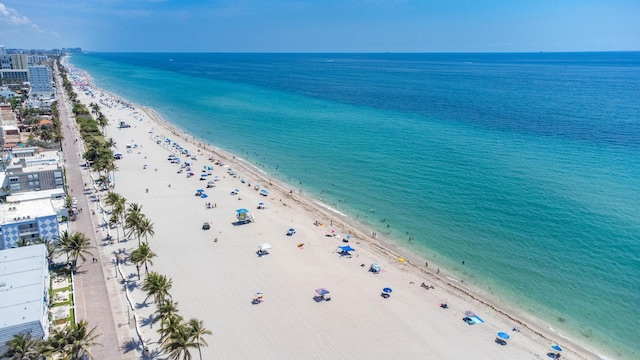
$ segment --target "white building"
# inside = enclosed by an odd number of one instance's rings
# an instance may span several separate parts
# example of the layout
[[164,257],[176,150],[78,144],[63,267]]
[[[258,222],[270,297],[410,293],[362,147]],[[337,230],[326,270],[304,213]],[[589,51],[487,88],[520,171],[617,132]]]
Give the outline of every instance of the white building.
[[67,211],[65,204],[66,195],[62,189],[54,189],[52,190],[28,192],[15,195],[7,196],[7,202],[0,204],[0,250],[16,247],[20,239],[33,242],[39,238],[46,239],[57,239],[59,236],[59,220],[61,216],[67,216]]
[[47,251],[45,244],[34,245],[0,251],[0,353],[6,352],[6,342],[16,335],[22,333],[31,333],[32,337],[42,339],[46,338],[49,333],[48,306],[48,293],[50,282],[50,277],[48,268]]

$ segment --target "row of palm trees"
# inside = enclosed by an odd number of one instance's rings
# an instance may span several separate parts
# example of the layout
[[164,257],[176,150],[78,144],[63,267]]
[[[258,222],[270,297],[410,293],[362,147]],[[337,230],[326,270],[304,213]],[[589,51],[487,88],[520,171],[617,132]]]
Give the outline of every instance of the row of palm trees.
[[46,340],[38,339],[32,337],[31,333],[23,333],[15,336],[6,343],[7,349],[0,357],[15,360],[43,360],[48,358],[52,358],[74,360],[83,360],[87,355],[90,359],[94,359],[89,350],[92,346],[101,345],[96,341],[100,334],[95,333],[95,327],[89,330],[87,322],[83,320],[76,324],[72,324],[60,330],[53,331]]
[[150,272],[145,278],[142,289],[148,294],[145,303],[149,297],[153,297],[156,304],[156,309],[153,324],[160,322],[159,334],[161,347],[171,360],[190,360],[192,357],[190,349],[197,348],[201,360],[202,360],[201,346],[209,346],[204,336],[212,334],[211,330],[207,329],[204,325],[203,321],[193,318],[185,321],[183,317],[178,314],[178,303],[173,301],[169,292],[172,286],[172,279],[156,272]]
[[155,236],[154,225],[149,218],[142,213],[142,206],[136,203],[129,204],[128,208],[125,208],[126,199],[118,193],[111,191],[107,194],[106,201],[106,205],[111,206],[111,216],[109,220],[109,225],[115,225],[118,238],[119,238],[118,224],[122,225],[125,237],[137,237],[139,246],[141,245],[141,239],[143,235],[148,246],[148,236]]
[[[172,286],[172,279],[156,272],[149,272],[148,265],[153,265],[152,259],[157,256],[150,248],[148,238],[155,235],[153,224],[142,212],[142,206],[136,203],[132,203],[126,208],[126,199],[121,195],[111,191],[106,196],[106,205],[111,206],[111,216],[109,223],[115,225],[117,230],[118,224],[122,225],[125,236],[130,237],[135,236],[138,240],[138,248],[131,252],[131,261],[136,264],[138,278],[140,281],[140,267],[144,266],[146,275],[141,288],[147,295],[144,302],[153,297],[157,307],[153,323],[160,322],[160,342],[162,349],[166,352],[170,359],[192,360],[190,349],[197,348],[201,359],[201,346],[209,346],[204,337],[213,333],[205,328],[203,322],[195,318],[185,321],[182,316],[178,315],[177,303],[172,300],[169,291]],[[140,240],[144,237],[145,241]]]

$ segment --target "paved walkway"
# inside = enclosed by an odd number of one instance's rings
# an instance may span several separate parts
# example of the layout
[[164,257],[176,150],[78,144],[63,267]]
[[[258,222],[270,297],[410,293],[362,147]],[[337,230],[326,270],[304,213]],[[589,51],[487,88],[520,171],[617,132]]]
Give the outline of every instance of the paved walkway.
[[64,137],[63,148],[68,194],[77,198],[77,207],[82,210],[76,221],[70,222],[70,232],[78,231],[90,238],[95,248],[93,252],[99,261],[94,262],[90,259],[83,263],[79,263],[79,268],[74,278],[76,320],[87,320],[90,327],[97,326],[96,333],[102,334],[97,340],[102,346],[92,347],[91,352],[95,359],[121,359],[126,360],[139,358],[140,354],[136,349],[137,338],[135,334],[133,319],[129,317],[122,293],[122,285],[116,277],[113,256],[103,251],[102,244],[103,234],[98,225],[99,220],[91,211],[91,204],[96,209],[96,204],[89,202],[84,190],[89,178],[88,171],[81,166],[84,162],[81,156],[83,152],[81,140],[72,117],[70,106],[56,66],[54,66],[56,82],[59,114]]

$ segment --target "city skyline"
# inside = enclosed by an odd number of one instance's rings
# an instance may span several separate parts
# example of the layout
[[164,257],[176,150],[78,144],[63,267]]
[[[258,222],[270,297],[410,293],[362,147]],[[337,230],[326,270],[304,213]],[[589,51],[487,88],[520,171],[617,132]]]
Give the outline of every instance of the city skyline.
[[598,1],[583,1],[573,0],[561,2],[546,0],[528,3],[499,0],[480,2],[461,0],[450,2],[398,0],[366,0],[307,2],[295,0],[268,2],[254,0],[238,1],[196,0],[185,4],[167,0],[126,1],[116,0],[96,0],[90,1],[68,0],[61,2],[0,0],[0,43],[8,48],[35,48],[39,49],[77,47],[92,51],[119,52],[510,52],[635,51],[640,43],[640,28],[636,16],[640,11],[640,1],[628,0]]

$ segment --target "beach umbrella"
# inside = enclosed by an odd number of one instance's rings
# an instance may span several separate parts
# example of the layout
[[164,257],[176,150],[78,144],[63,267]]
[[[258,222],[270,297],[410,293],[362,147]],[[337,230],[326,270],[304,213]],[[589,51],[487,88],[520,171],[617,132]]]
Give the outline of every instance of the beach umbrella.
[[262,298],[263,296],[264,295],[260,292],[258,292],[255,294],[256,298]]
[[469,317],[473,317],[477,315],[472,311],[468,310],[466,312],[465,310],[465,315]]
[[272,246],[268,243],[263,243],[258,246],[261,251],[267,250],[272,248]]
[[555,344],[550,347],[555,350],[560,352],[564,350],[557,344]]
[[316,289],[315,291],[318,295],[323,296],[330,293],[327,289],[323,288],[319,288],[321,289]]
[[382,291],[385,293],[391,293],[392,291],[392,289],[388,287],[384,287]]
[[197,189],[196,191],[200,193],[204,192],[206,190],[202,189]]
[[510,337],[507,333],[503,332],[498,332],[497,335],[499,338],[504,339],[506,340],[510,338]]
[[205,193],[202,193],[201,196],[201,198],[206,198],[209,196]]

